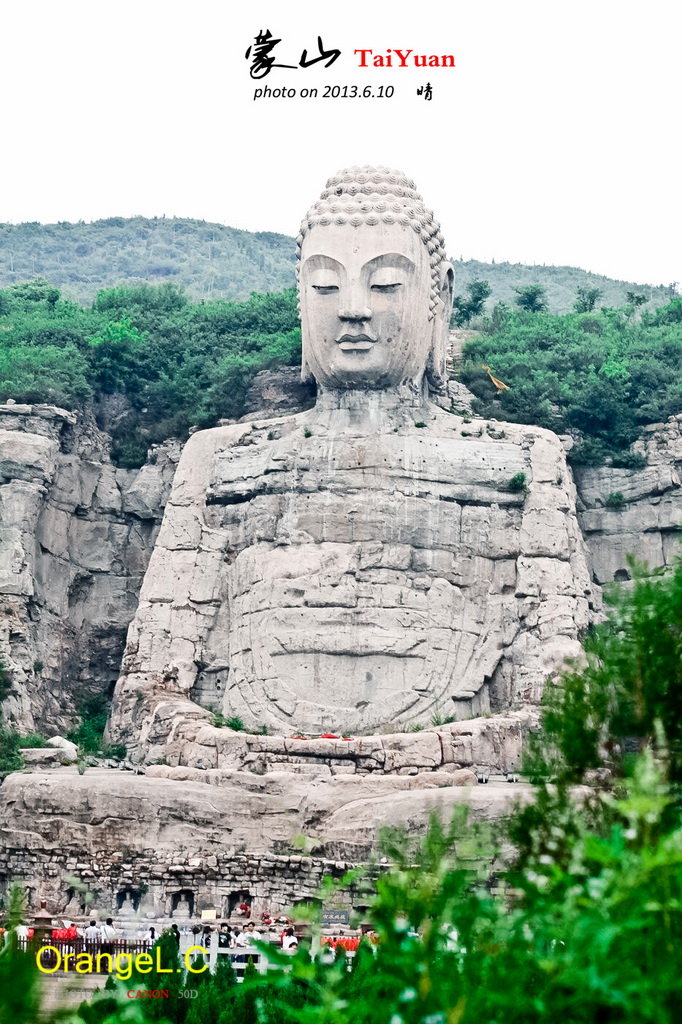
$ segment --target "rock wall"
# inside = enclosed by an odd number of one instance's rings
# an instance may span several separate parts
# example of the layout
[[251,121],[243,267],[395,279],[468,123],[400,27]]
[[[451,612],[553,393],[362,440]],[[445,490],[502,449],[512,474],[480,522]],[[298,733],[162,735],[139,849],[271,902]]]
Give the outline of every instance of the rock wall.
[[638,470],[607,467],[575,467],[574,474],[579,498],[578,507],[579,522],[591,555],[594,580],[601,584],[630,578],[628,555],[647,561],[651,567],[668,566],[676,556],[681,555],[680,532],[682,525],[682,413],[665,422],[644,427],[642,439],[633,446],[633,450],[646,457],[647,465]]
[[306,383],[302,382],[300,367],[285,366],[273,369],[260,371],[254,378],[245,398],[243,421],[264,415],[262,410],[268,410],[271,415],[289,414],[309,408],[314,404],[316,390],[313,382]]
[[339,775],[417,775],[424,772],[471,773],[464,780],[472,781],[479,774],[513,775],[520,770],[523,738],[537,727],[538,717],[536,709],[494,715],[417,731],[344,738],[323,737],[312,739],[246,733],[212,725],[208,714],[176,722],[177,709],[174,701],[170,699],[157,705],[157,713],[144,730],[142,756],[134,739],[130,742],[129,757],[134,760],[147,760],[149,773],[199,780],[208,772],[211,780],[220,781],[226,771],[247,770],[262,774],[281,771],[312,774],[322,778]]
[[153,450],[145,467],[133,471],[114,468],[109,459],[109,439],[88,416],[79,417],[50,405],[0,405],[0,657],[13,685],[3,707],[5,721],[23,731],[35,729],[62,730],[72,723],[77,701],[88,695],[108,694],[117,674],[128,625],[136,608],[139,589],[150,556],[180,452],[180,445],[171,441]]

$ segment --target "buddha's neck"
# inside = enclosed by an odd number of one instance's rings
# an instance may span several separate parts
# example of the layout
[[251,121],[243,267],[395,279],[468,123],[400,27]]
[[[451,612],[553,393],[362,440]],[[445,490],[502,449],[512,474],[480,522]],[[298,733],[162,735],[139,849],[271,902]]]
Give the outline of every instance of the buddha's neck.
[[425,388],[406,385],[401,385],[388,389],[380,390],[358,389],[333,390],[320,388],[315,407],[309,412],[310,422],[335,430],[357,430],[362,433],[372,433],[413,426],[415,422],[426,420],[432,408],[427,399]]

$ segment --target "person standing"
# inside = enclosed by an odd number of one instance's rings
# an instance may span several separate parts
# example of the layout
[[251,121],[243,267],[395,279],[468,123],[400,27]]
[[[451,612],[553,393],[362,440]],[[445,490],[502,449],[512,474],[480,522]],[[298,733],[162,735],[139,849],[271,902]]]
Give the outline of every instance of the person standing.
[[118,933],[114,925],[113,920],[110,916],[100,928],[102,943],[102,953],[113,954],[114,948],[113,944],[118,937]]

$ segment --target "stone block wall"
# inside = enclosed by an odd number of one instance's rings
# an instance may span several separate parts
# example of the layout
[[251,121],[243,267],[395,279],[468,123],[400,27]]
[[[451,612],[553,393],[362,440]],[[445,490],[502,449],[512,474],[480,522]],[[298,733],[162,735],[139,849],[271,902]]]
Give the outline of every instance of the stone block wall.
[[524,735],[537,727],[538,713],[532,709],[456,722],[419,731],[357,737],[310,739],[252,734],[216,727],[206,722],[190,721],[173,730],[172,737],[168,740],[163,721],[159,722],[159,744],[149,750],[148,757],[164,763],[148,765],[147,774],[157,777],[189,778],[203,782],[209,773],[240,770],[261,774],[284,772],[330,777],[341,775],[396,775],[415,776],[424,773],[457,773],[467,769],[503,775],[520,771]]
[[[227,917],[244,897],[251,905],[253,919],[258,920],[264,911],[274,916],[292,912],[299,904],[317,900],[324,877],[340,878],[354,865],[348,862],[292,854],[246,853],[229,849],[222,853],[192,857],[184,861],[177,853],[147,849],[134,853],[103,850],[98,856],[65,856],[60,853],[10,849],[5,852],[0,871],[0,892],[17,883],[26,891],[29,906],[36,907],[38,899],[45,899],[52,914],[77,918],[90,911],[101,917],[170,919],[179,922],[199,919],[203,910],[215,908],[219,917]],[[363,896],[346,888],[337,898],[341,907],[363,906]]]

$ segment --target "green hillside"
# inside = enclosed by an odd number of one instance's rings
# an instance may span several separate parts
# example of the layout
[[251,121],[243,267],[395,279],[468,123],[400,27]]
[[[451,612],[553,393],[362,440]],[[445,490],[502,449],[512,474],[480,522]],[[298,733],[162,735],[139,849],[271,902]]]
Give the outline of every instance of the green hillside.
[[172,282],[185,288],[194,299],[221,298],[246,299],[252,291],[280,291],[294,284],[294,241],[287,236],[266,232],[253,233],[199,220],[172,218],[114,218],[87,223],[40,224],[35,222],[16,225],[0,224],[0,288],[41,277],[60,289],[65,297],[90,305],[99,290],[121,283],[131,284]]
[[[89,305],[99,290],[123,283],[130,284],[171,282],[184,288],[192,299],[247,299],[252,291],[265,292],[282,290],[294,284],[294,239],[270,232],[253,233],[199,220],[176,218],[115,217],[89,223],[25,224],[0,224],[0,289],[39,277],[60,288],[64,297]],[[513,303],[514,288],[539,282],[546,290],[549,309],[553,312],[570,312],[578,287],[597,288],[602,292],[601,305],[623,306],[628,291],[643,292],[655,307],[671,300],[672,288],[617,281],[576,268],[502,263],[490,264],[472,260],[455,262],[456,290],[461,293],[472,280],[488,280],[492,290],[488,308],[498,301]]]
[[454,262],[456,292],[461,293],[475,280],[486,280],[491,288],[491,297],[486,305],[489,310],[499,300],[513,306],[516,298],[515,288],[538,283],[545,287],[549,310],[556,313],[572,312],[578,288],[598,289],[602,294],[597,305],[608,307],[620,307],[626,304],[628,291],[644,294],[653,307],[667,304],[676,294],[675,286],[670,284],[654,286],[616,280],[574,267],[547,265],[529,265],[505,263],[487,263],[471,260]]

